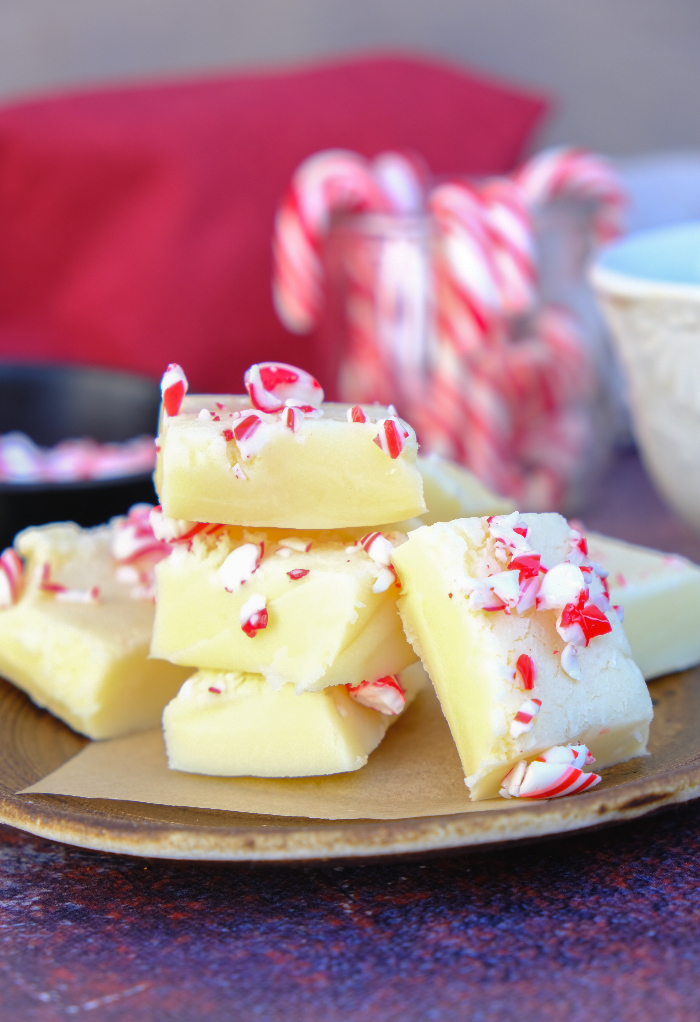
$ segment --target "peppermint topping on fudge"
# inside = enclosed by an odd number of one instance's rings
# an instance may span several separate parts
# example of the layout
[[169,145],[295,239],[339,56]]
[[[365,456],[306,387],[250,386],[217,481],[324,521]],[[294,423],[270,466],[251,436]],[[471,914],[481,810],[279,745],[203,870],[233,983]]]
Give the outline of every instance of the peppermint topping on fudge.
[[10,547],[5,549],[0,556],[0,608],[6,608],[16,604],[22,592],[24,577],[24,567],[23,562],[14,549]]
[[279,412],[286,408],[295,407],[299,408],[304,412],[311,412],[319,408],[324,398],[324,392],[319,383],[307,372],[289,364],[272,362],[263,362],[251,366],[244,374],[245,385],[254,408],[270,413]]
[[569,745],[550,748],[528,764],[526,760],[519,761],[504,778],[499,794],[505,798],[517,797],[535,799],[544,799],[568,795],[591,788],[601,782],[601,776],[591,772],[585,774],[582,768],[596,762],[585,745]]
[[188,382],[182,367],[175,363],[170,363],[167,368],[161,380],[161,391],[164,410],[168,416],[175,416],[179,413],[181,405],[188,388]]
[[389,675],[373,681],[363,681],[355,686],[346,686],[349,695],[357,702],[362,705],[386,715],[396,715],[401,713],[405,705],[406,699],[404,692],[395,675]]

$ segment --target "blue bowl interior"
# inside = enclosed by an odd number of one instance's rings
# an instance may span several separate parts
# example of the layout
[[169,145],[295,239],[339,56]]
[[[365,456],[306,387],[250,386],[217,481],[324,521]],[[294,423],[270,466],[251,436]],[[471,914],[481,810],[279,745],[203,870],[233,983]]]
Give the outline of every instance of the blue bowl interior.
[[598,264],[601,268],[628,276],[645,280],[684,285],[700,286],[700,220],[671,227],[634,234],[611,246],[598,257]]

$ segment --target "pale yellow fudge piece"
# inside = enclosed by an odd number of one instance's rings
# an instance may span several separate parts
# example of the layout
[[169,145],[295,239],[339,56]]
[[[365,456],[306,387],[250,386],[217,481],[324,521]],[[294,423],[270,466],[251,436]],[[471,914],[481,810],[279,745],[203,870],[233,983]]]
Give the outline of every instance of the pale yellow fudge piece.
[[[421,476],[416,466],[417,444],[414,431],[380,406],[364,406],[367,422],[348,421],[348,405],[324,403],[319,411],[289,417],[295,428],[287,426],[287,411],[271,414],[253,409],[247,396],[187,395],[177,416],[162,414],[158,444],[159,450],[155,481],[165,515],[178,519],[253,526],[313,529],[372,526],[408,519],[425,511]],[[383,433],[387,420],[400,424],[402,451],[394,458],[373,441]],[[250,415],[260,423],[245,424]]]
[[[653,713],[648,692],[616,613],[591,606],[591,601],[606,607],[603,586],[580,552],[580,537],[559,514],[515,514],[494,519],[470,518],[418,528],[394,554],[394,563],[402,585],[399,607],[406,631],[432,679],[459,752],[472,799],[496,797],[503,777],[518,761],[533,758],[554,746],[585,744],[596,758],[596,770],[644,754]],[[585,646],[575,610],[582,596],[586,628],[610,630],[593,636]],[[530,690],[518,663],[523,655],[531,660],[535,684]],[[538,563],[549,571],[538,574]]]
[[389,566],[395,546],[406,540],[403,533],[370,534],[364,545],[357,539],[363,530],[340,532],[299,532],[222,527],[212,532],[203,530],[188,541],[174,542],[172,554],[156,566],[157,605],[151,650],[154,656],[195,667],[262,674],[275,690],[290,682],[300,693],[340,684],[357,684],[400,671],[417,659],[405,637],[396,606],[398,591],[395,574]]
[[430,525],[440,521],[451,521],[458,518],[512,513],[517,507],[510,498],[499,495],[489,489],[471,472],[463,466],[433,453],[427,456],[418,455],[417,464],[423,480],[423,492],[428,511],[419,517],[423,524]]
[[656,551],[593,533],[588,533],[589,558],[606,570],[611,602],[620,605],[624,611],[624,629],[630,643],[633,657],[646,679],[688,668],[700,662],[700,568],[685,558]]
[[[378,746],[390,725],[397,721],[401,715],[386,715],[358,704],[343,686],[328,687],[321,691],[296,695],[292,684],[273,691],[261,676],[239,672],[200,671],[188,680],[163,712],[163,728],[169,766],[176,770],[222,776],[296,777],[332,774],[357,770],[366,764],[369,754]],[[414,664],[398,677],[408,705],[429,681],[420,664]]]
[[78,731],[94,739],[111,738],[157,726],[164,705],[174,696],[191,670],[148,658],[154,611],[153,602],[132,579],[120,583],[117,577],[119,567],[112,554],[116,523],[84,530],[70,522],[27,529],[15,539],[15,548],[27,564],[17,603],[0,610],[0,674],[24,690],[38,706],[45,707]]

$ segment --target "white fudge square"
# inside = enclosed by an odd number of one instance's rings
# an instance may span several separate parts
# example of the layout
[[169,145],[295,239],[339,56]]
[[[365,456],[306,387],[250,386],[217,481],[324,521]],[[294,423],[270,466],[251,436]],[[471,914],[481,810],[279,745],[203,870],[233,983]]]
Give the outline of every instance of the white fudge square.
[[[200,671],[186,681],[179,693],[167,706],[163,715],[163,728],[169,766],[174,770],[220,776],[295,777],[323,775],[353,771],[361,768],[400,714],[387,715],[361,705],[352,698],[344,686],[325,687],[322,691],[297,695],[290,683],[274,692],[260,675],[237,672]],[[428,680],[420,664],[415,664],[398,676],[408,706]]]
[[235,670],[263,675],[274,689],[290,683],[300,692],[375,679],[401,671],[417,658],[405,637],[396,604],[399,591],[390,565],[395,547],[406,540],[399,532],[371,533],[364,543],[359,542],[363,530],[298,532],[225,526],[201,530],[189,539],[174,542],[171,555],[156,566],[157,602],[151,654],[179,664],[218,670]]
[[[416,529],[393,556],[402,586],[399,608],[407,634],[433,682],[459,752],[472,799],[496,797],[504,777],[518,761],[532,759],[553,746],[586,745],[596,759],[596,770],[644,754],[653,713],[648,692],[615,611],[601,611],[598,605],[606,606],[604,588],[580,549],[581,538],[559,514],[516,514],[493,518],[469,518]],[[597,634],[586,641],[579,622]],[[529,689],[524,674],[528,663],[534,678]]]
[[[416,466],[417,443],[414,431],[382,406],[364,406],[365,421],[349,421],[350,405],[326,403],[313,412],[269,413],[253,408],[247,396],[215,395],[186,395],[176,415],[161,414],[155,482],[165,514],[171,518],[251,526],[314,529],[375,526],[407,519],[425,511],[421,476]],[[394,456],[374,440],[383,436],[387,422],[398,424],[400,452]]]
[[[121,518],[107,525],[85,530],[70,522],[27,529],[16,537],[15,548],[26,563],[17,600],[0,611],[0,674],[24,690],[38,706],[45,707],[78,731],[94,739],[112,738],[157,726],[163,708],[191,671],[160,660],[148,659],[154,612],[153,601],[134,578],[119,581],[120,566],[112,551]],[[132,562],[126,574],[137,574]]]
[[624,629],[630,643],[633,657],[646,679],[650,679],[700,663],[700,567],[683,557],[667,554],[593,533],[588,533],[589,558],[606,570],[611,602],[622,606],[624,613]]

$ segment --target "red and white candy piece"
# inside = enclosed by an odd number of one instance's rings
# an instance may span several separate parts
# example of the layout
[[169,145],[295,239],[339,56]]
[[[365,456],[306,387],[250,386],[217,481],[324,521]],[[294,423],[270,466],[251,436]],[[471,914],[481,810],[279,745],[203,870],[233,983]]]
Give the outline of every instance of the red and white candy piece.
[[592,603],[585,603],[583,596],[575,603],[568,603],[563,609],[561,614],[556,623],[557,631],[564,641],[578,647],[588,646],[591,639],[599,635],[603,635],[613,631],[607,616],[596,606]]
[[380,532],[373,532],[367,534],[360,540],[360,544],[370,558],[377,563],[387,567],[391,564],[393,553],[393,547],[390,541]]
[[270,413],[283,411],[287,407],[297,407],[304,411],[311,411],[320,407],[324,398],[323,389],[316,379],[307,372],[290,364],[271,362],[263,362],[251,366],[244,374],[245,385],[254,408]]
[[578,566],[565,562],[556,565],[550,569],[542,579],[536,603],[538,611],[554,609],[561,610],[570,603],[577,603],[582,598],[587,598],[588,592],[582,571]]
[[363,681],[355,686],[347,685],[348,694],[356,701],[362,705],[386,715],[397,715],[402,711],[405,705],[405,695],[395,675],[389,675],[373,681]]
[[546,798],[563,796],[585,790],[594,786],[600,782],[601,776],[594,773],[584,773],[582,768],[596,762],[585,745],[551,747],[528,764],[526,760],[519,761],[505,777],[499,793],[503,797]]
[[227,591],[232,592],[249,580],[258,568],[261,562],[264,551],[264,544],[245,543],[233,550],[222,563],[218,571],[219,576]]
[[131,507],[125,518],[117,522],[111,546],[113,558],[120,564],[129,564],[146,559],[152,562],[157,562],[171,553],[168,543],[156,537],[151,524],[151,516],[154,508],[147,504],[138,504]]
[[379,432],[373,442],[386,454],[393,459],[398,458],[401,453],[410,434],[398,418],[392,417],[378,420]]
[[565,673],[575,681],[583,681],[583,676],[579,662],[576,646],[571,643],[567,643],[561,653],[561,666]]
[[24,564],[13,548],[9,547],[4,550],[0,556],[0,608],[8,608],[17,602],[21,594],[24,576]]
[[192,521],[176,519],[165,516],[161,506],[151,507],[149,514],[149,523],[155,539],[164,542],[173,543],[183,538],[193,530],[198,523]]
[[353,407],[347,410],[347,418],[349,422],[363,423],[367,421],[367,417],[360,405],[354,405]]
[[304,411],[298,407],[288,407],[281,413],[282,415],[285,426],[293,432],[298,432],[299,429],[305,417]]
[[256,636],[257,632],[266,628],[268,624],[268,612],[266,608],[266,598],[264,594],[253,594],[242,606],[240,610],[240,620],[241,628],[246,635],[251,638]]
[[540,711],[542,704],[541,700],[534,698],[523,702],[515,716],[510,728],[510,735],[514,739],[531,730],[533,726],[534,718]]
[[528,690],[532,690],[537,676],[536,666],[532,657],[527,654],[521,654],[516,661],[516,669],[517,673],[520,677],[523,689]]
[[161,391],[164,410],[168,416],[174,416],[178,414],[183,400],[188,388],[188,382],[182,367],[175,363],[170,363],[167,368],[161,380]]

